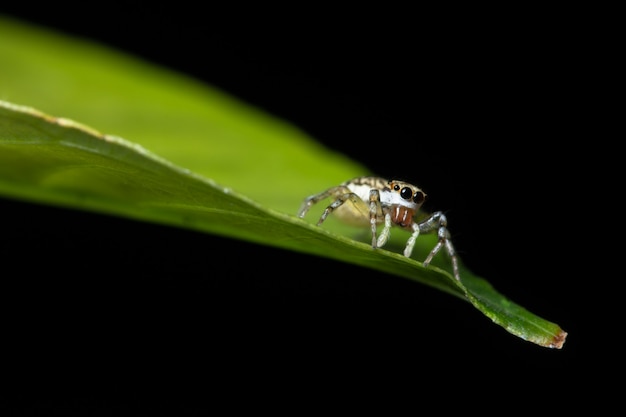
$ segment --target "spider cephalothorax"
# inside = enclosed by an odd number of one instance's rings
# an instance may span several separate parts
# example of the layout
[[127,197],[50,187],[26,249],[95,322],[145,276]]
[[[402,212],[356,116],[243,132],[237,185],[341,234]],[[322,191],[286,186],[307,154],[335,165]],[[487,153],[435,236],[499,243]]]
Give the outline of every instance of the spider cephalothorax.
[[[450,239],[450,234],[447,228],[447,220],[443,212],[435,212],[423,221],[416,222],[415,217],[426,198],[426,194],[418,187],[407,182],[367,176],[355,178],[317,194],[309,196],[304,200],[298,213],[298,217],[304,217],[313,204],[330,197],[335,198],[326,208],[316,225],[321,225],[330,213],[334,213],[338,218],[346,222],[357,225],[370,225],[372,236],[372,248],[382,247],[388,240],[391,227],[395,225],[412,232],[407,242],[404,252],[405,257],[410,257],[416,240],[420,233],[428,233],[436,231],[439,239],[437,244],[431,251],[424,262],[426,266],[430,263],[433,257],[445,246],[446,250],[452,261],[454,277],[460,281],[457,255]],[[376,236],[378,223],[384,225],[379,236]]]

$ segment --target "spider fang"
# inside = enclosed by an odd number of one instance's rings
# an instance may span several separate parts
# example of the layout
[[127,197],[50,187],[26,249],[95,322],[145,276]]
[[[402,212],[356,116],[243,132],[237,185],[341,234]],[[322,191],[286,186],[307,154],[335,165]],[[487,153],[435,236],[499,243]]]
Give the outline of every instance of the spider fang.
[[[453,274],[456,280],[460,281],[458,259],[447,226],[447,217],[440,211],[434,212],[424,220],[417,223],[414,219],[425,199],[426,195],[419,187],[399,180],[388,180],[378,177],[365,176],[355,178],[321,192],[305,198],[298,212],[298,217],[303,218],[313,205],[329,197],[334,199],[325,209],[316,225],[321,225],[331,213],[336,217],[345,222],[353,225],[370,226],[372,235],[372,248],[382,247],[388,240],[392,226],[396,226],[410,231],[411,235],[407,241],[404,251],[404,256],[410,257],[419,234],[437,232],[438,242],[423,262],[424,266],[428,266],[436,254],[444,247],[452,262]],[[377,238],[377,228],[378,224],[383,224],[382,230]]]

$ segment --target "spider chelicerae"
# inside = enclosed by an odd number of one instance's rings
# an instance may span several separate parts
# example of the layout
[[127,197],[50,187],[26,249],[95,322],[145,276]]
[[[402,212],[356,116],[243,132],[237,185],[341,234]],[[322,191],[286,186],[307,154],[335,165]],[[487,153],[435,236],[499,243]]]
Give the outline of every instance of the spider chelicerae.
[[[329,197],[335,198],[326,208],[317,223],[319,227],[331,213],[344,222],[359,226],[367,225],[371,227],[373,248],[382,247],[388,240],[391,228],[394,225],[412,232],[406,244],[404,255],[409,258],[412,253],[416,240],[420,233],[431,233],[436,232],[438,236],[438,242],[423,262],[424,266],[428,266],[436,254],[444,247],[452,261],[453,273],[456,280],[460,281],[458,259],[447,226],[447,217],[440,211],[435,212],[423,220],[416,222],[415,217],[426,198],[426,194],[419,187],[403,181],[370,176],[355,178],[316,194],[307,197],[303,202],[298,213],[299,218],[303,218],[313,205]],[[384,225],[377,238],[377,227],[380,223]],[[353,204],[344,204],[349,201]]]

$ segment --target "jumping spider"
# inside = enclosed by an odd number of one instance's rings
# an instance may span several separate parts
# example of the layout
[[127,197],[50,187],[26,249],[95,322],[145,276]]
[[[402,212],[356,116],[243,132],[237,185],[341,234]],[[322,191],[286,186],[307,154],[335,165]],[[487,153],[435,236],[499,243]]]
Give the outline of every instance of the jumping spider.
[[[382,247],[388,240],[391,227],[395,225],[412,232],[406,244],[403,256],[410,257],[412,253],[416,240],[420,233],[430,233],[436,231],[439,239],[437,243],[423,262],[424,266],[428,266],[435,255],[444,247],[452,261],[453,273],[456,280],[460,281],[458,259],[447,226],[446,216],[440,211],[435,212],[423,221],[416,222],[414,218],[426,198],[426,194],[417,186],[398,180],[388,180],[377,177],[366,176],[352,179],[322,192],[308,197],[304,200],[298,213],[299,218],[303,218],[313,205],[329,197],[335,198],[326,208],[317,223],[319,227],[331,212],[342,221],[355,225],[370,225],[372,234],[372,248]],[[377,224],[384,224],[380,234],[377,239]],[[353,204],[344,204],[349,201]]]

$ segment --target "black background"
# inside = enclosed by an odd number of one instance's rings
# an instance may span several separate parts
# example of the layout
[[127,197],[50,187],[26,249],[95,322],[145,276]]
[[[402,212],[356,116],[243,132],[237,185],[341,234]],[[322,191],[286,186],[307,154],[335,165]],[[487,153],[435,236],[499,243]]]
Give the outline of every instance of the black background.
[[[498,398],[529,405],[543,397],[560,409],[586,397],[575,394],[606,368],[590,349],[602,334],[585,321],[591,302],[580,288],[592,277],[583,272],[587,225],[571,221],[572,216],[597,207],[580,207],[589,197],[579,173],[592,159],[578,140],[590,127],[582,115],[589,106],[586,62],[592,53],[585,28],[562,17],[503,13],[496,18],[481,11],[377,10],[342,13],[311,6],[311,10],[217,10],[209,6],[163,5],[128,6],[93,3],[78,8],[46,10],[25,7],[6,11],[9,15],[102,43],[205,81],[296,125],[326,145],[349,156],[382,176],[403,178],[420,185],[429,195],[429,208],[446,211],[456,247],[465,263],[510,299],[538,315],[562,326],[570,334],[562,351],[543,348],[510,335],[464,301],[398,277],[322,259],[198,233],[92,214],[0,199],[1,207],[11,221],[2,227],[3,257],[7,302],[5,344],[14,346],[17,386],[25,389],[12,410],[72,409],[128,411],[170,407],[180,414],[214,407],[226,399],[232,407],[255,405],[303,410],[336,399],[345,406],[389,401],[389,392],[418,409],[431,402],[444,410],[467,392],[483,407]],[[62,395],[37,396],[69,378]]]

